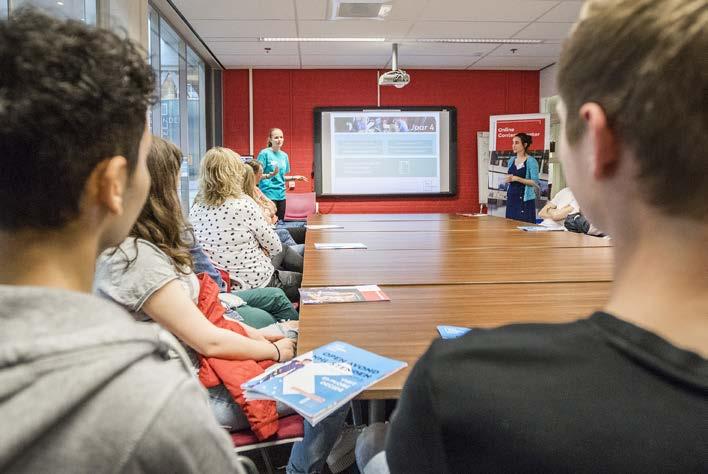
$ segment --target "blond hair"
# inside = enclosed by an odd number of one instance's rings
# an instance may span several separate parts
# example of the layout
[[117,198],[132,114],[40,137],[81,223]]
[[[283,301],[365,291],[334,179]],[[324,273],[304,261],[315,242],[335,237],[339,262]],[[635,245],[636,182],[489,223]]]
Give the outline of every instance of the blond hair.
[[[580,106],[589,102],[598,103],[604,110],[610,127],[624,146],[637,157],[643,200],[668,213],[701,219],[708,217],[708,179],[704,153],[708,146],[706,103],[708,87],[708,3],[704,0],[587,0],[580,19],[566,43],[560,57],[558,79],[559,91],[567,110],[566,137],[571,144],[577,143],[585,132],[585,123],[579,113]],[[688,189],[685,185],[687,178],[691,183]]]
[[255,192],[256,182],[255,178],[255,174],[252,167],[246,163],[245,170],[243,178],[243,192],[254,200],[258,202],[258,198]]
[[246,168],[238,154],[229,148],[216,147],[207,151],[202,159],[199,178],[199,192],[195,200],[209,206],[220,206],[229,198],[239,198],[243,193],[243,181]]

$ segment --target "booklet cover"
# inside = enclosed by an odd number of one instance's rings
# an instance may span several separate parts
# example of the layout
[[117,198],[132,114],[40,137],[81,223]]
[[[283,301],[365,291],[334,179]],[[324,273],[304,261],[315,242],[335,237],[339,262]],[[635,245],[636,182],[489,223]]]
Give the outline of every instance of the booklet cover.
[[345,249],[367,249],[366,245],[362,243],[315,243],[314,245],[316,249],[320,250]]
[[368,387],[407,366],[405,362],[389,359],[340,341],[336,341],[297,357],[288,362],[272,366],[266,372],[242,385],[246,400],[267,399],[277,400],[291,407],[308,421],[313,426]]
[[309,224],[305,226],[308,229],[316,230],[331,229],[340,229],[345,228],[341,225],[329,224]]
[[561,231],[565,231],[564,227],[550,227],[539,225],[533,225],[529,226],[517,226],[518,229],[529,232],[540,232]]
[[376,285],[366,285],[362,286],[317,287],[304,288],[300,288],[301,304],[348,303],[346,302],[390,301],[389,297]]
[[453,339],[462,336],[471,330],[471,328],[455,326],[445,325],[438,325],[437,329],[442,339]]

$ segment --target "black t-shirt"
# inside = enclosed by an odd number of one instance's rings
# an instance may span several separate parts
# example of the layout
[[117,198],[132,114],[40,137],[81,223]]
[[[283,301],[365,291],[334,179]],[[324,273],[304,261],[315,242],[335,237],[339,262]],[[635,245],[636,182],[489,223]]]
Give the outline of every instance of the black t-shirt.
[[475,329],[460,339],[434,342],[410,373],[392,421],[386,445],[387,458],[391,473],[542,472],[708,472],[708,361],[694,353],[677,348],[652,333],[604,313],[595,313],[590,318],[566,324],[521,324],[492,329]]

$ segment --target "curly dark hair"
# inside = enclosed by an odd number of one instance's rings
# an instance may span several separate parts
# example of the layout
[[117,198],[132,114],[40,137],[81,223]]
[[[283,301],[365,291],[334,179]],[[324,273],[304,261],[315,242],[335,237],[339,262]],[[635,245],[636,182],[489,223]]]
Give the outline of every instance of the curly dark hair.
[[60,228],[78,216],[80,202],[86,182],[92,171],[105,159],[118,155],[126,157],[131,173],[137,161],[139,144],[144,130],[147,109],[154,100],[154,75],[139,46],[109,31],[88,26],[82,22],[58,20],[32,9],[25,8],[0,23],[0,159],[0,229],[5,230]]

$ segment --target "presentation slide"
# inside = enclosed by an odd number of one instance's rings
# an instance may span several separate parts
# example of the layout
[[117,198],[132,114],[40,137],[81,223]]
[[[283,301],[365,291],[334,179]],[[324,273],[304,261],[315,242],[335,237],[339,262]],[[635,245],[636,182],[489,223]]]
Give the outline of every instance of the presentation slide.
[[355,111],[322,111],[320,118],[320,141],[315,143],[316,150],[319,144],[319,158],[317,165],[316,187],[319,195],[385,195],[450,194],[454,192],[450,172],[450,113],[446,110],[397,110],[376,109]]

